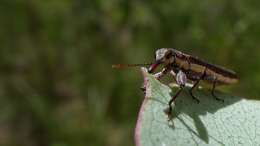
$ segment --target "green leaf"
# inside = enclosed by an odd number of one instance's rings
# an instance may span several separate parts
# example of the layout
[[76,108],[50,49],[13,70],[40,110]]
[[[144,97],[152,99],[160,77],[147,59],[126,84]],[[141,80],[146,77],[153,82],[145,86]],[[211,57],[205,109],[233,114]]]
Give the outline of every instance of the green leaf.
[[135,136],[135,142],[137,146],[188,146],[197,145],[201,146],[205,145],[216,146],[224,145],[228,146],[247,145],[252,145],[253,146],[260,145],[260,101],[249,100],[234,96],[225,94],[217,91],[216,94],[220,98],[225,99],[224,103],[218,101],[213,98],[208,90],[204,89],[200,89],[194,90],[194,94],[200,99],[200,103],[198,105],[188,93],[186,88],[180,95],[173,106],[172,120],[168,121],[167,117],[164,111],[167,107],[167,104],[171,97],[177,92],[177,87],[172,89],[156,80],[153,76],[143,71],[145,80],[146,92],[146,96],[140,110],[136,127]]

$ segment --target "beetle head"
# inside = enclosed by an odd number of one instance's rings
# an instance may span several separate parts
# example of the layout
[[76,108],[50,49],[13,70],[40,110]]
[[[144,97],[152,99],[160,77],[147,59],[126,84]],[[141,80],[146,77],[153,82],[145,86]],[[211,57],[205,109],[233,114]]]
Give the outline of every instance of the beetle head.
[[155,54],[155,62],[149,67],[148,72],[150,73],[154,72],[155,68],[156,69],[158,65],[163,64],[166,66],[174,62],[174,53],[173,49],[165,48],[160,48],[162,49],[158,49]]

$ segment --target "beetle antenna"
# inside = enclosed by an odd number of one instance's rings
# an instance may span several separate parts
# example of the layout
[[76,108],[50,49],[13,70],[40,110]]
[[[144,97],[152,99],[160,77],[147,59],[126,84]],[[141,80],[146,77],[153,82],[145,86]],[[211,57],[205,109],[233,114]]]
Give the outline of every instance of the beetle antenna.
[[112,68],[118,69],[130,67],[138,67],[151,65],[151,63],[146,63],[144,64],[114,64],[113,63]]

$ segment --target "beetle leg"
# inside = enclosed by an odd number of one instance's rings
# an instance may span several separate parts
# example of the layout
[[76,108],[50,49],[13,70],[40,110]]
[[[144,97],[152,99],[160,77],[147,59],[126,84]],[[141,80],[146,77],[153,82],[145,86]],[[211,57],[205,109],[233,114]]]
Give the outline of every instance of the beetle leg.
[[[199,99],[194,96],[193,92],[192,92],[195,87],[199,84],[200,80],[204,77],[206,72],[206,67],[205,69],[202,76],[201,76],[199,80],[197,80],[193,86],[189,89],[189,93],[192,97],[195,101],[196,99],[197,104],[198,103],[201,101]],[[191,64],[189,60],[190,59],[187,60],[188,64],[188,73],[190,73]]]
[[[153,75],[155,78],[159,80],[170,71],[169,70],[168,68],[163,68],[163,70]],[[144,85],[139,88],[145,93],[145,86]]]
[[176,78],[176,73],[172,70],[171,69],[170,74],[173,78],[176,83],[177,83]]
[[165,75],[169,72],[169,69],[165,68],[163,68],[163,70],[153,75],[155,78],[159,80]]
[[200,80],[204,78],[206,76],[206,72],[207,68],[206,67],[202,75],[196,82],[189,90],[189,92],[193,99],[196,100],[197,104],[198,102],[199,104],[200,100],[194,96],[193,92],[192,92],[195,87],[199,84]]
[[196,97],[194,96],[193,92],[192,92],[194,88],[198,85],[201,79],[200,79],[197,81],[196,82],[189,90],[189,93],[192,97],[195,101],[196,99],[197,104],[198,103],[201,101]]
[[[185,73],[183,73],[180,69],[176,76],[176,80],[175,78],[177,84],[181,87],[180,88],[177,93],[173,96],[172,97],[168,103],[168,109],[167,107],[164,111],[167,115],[168,116],[168,120],[172,119],[170,118],[172,113],[172,104],[176,99],[179,95],[183,89],[187,81],[187,78]],[[173,73],[174,72],[170,72],[172,75],[176,75],[171,73]]]
[[184,86],[180,86],[180,88],[177,93],[173,96],[172,97],[170,101],[168,103],[168,108],[167,108],[163,111],[167,114],[169,121],[172,113],[172,104],[176,99],[179,95],[183,89]]
[[176,76],[176,83],[179,85],[184,87],[187,82],[187,77],[185,73],[180,70],[179,71]]
[[215,89],[217,81],[217,78],[215,78],[213,84],[212,91],[211,89],[211,94],[215,99],[219,101],[224,102],[224,99],[218,98],[215,94]]
[[191,64],[189,59],[189,57],[187,61],[188,63],[188,72],[190,75],[191,69]]

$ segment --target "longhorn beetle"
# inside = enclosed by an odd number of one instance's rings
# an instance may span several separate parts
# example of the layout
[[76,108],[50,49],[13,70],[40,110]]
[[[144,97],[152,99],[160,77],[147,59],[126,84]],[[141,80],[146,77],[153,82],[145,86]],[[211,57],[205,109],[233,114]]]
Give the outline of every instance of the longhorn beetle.
[[[187,83],[187,79],[194,82],[193,86],[189,89],[189,93],[194,100],[198,103],[201,101],[193,94],[194,87],[195,89],[201,80],[206,81],[212,85],[211,94],[216,100],[224,102],[224,100],[219,98],[215,95],[215,89],[216,85],[227,84],[232,84],[238,82],[238,78],[235,72],[216,65],[211,64],[198,58],[181,52],[175,49],[169,48],[161,48],[156,51],[155,56],[155,61],[149,66],[148,73],[154,73],[155,69],[161,64],[164,66],[162,70],[154,75],[158,80],[166,74],[168,73],[173,76],[176,82],[180,87],[176,94],[172,97],[168,103],[169,108],[165,111],[169,118],[172,112],[172,104],[176,99],[183,89],[186,83]],[[147,64],[136,64],[132,65],[125,65],[127,66],[134,66],[149,65]],[[113,67],[119,68],[125,66],[123,65],[117,65]]]

